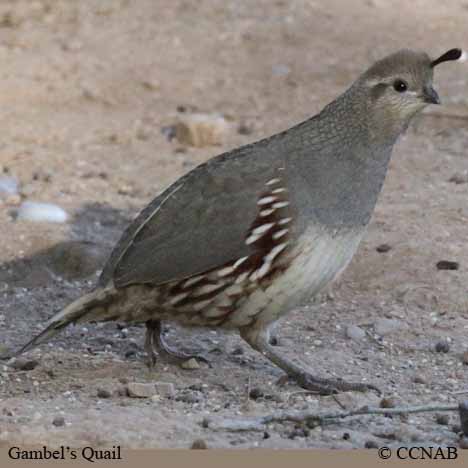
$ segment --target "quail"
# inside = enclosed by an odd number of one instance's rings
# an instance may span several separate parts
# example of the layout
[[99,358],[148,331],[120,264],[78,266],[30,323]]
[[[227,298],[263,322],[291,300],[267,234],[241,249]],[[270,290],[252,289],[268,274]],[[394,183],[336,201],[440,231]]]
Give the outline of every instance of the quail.
[[53,316],[42,332],[22,348],[21,353],[49,339],[69,324],[86,321],[115,321],[146,324],[146,350],[153,361],[159,353],[178,358],[188,357],[172,349],[164,340],[161,323],[168,321],[188,326],[216,327],[239,330],[240,335],[250,345],[283,370],[301,386],[324,394],[350,390],[366,391],[373,385],[318,377],[285,356],[269,343],[269,333],[274,323],[284,315],[316,294],[344,270],[352,258],[364,234],[383,184],[393,146],[412,118],[428,104],[439,104],[439,97],[432,85],[434,67],[443,62],[460,59],[461,49],[452,49],[433,61],[426,53],[404,49],[377,61],[344,92],[315,116],[283,132],[219,155],[198,166],[176,181],[144,208],[123,234],[103,270],[96,288]]

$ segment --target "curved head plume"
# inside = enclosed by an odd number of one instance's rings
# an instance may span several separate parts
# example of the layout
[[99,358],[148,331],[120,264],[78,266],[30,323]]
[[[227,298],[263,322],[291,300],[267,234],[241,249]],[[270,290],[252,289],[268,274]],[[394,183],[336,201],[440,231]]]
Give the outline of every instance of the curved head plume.
[[463,55],[463,51],[461,49],[457,48],[453,48],[448,51],[440,56],[440,57],[434,60],[430,63],[431,68],[433,68],[439,64],[444,62],[451,61],[455,61],[461,59]]

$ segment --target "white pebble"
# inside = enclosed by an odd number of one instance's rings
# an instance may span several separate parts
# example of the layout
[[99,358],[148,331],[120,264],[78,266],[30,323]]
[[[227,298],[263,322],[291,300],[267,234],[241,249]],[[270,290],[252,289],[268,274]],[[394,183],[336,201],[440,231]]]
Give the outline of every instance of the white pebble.
[[0,194],[7,195],[16,195],[18,192],[18,184],[17,180],[11,177],[4,176],[0,176]]
[[363,340],[366,336],[366,335],[365,331],[361,328],[355,325],[351,325],[346,328],[346,336],[351,339],[355,341],[359,341]]
[[404,324],[401,321],[394,319],[381,318],[376,320],[374,327],[376,334],[380,336],[384,336],[392,334],[404,328]]
[[26,201],[21,204],[17,213],[17,219],[38,222],[45,222],[64,223],[68,217],[67,213],[63,209],[56,205],[45,203]]

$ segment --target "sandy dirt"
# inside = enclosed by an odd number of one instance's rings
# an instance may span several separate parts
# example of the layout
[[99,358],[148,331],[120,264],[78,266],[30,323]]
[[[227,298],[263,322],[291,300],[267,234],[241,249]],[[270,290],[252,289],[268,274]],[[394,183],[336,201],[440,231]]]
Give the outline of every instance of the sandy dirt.
[[[217,0],[117,0],[113,1],[5,0],[0,3],[0,175],[18,179],[21,194],[0,199],[0,345],[3,351],[17,348],[35,334],[52,314],[93,286],[109,252],[127,224],[145,204],[179,176],[209,157],[284,129],[314,114],[350,84],[372,61],[403,47],[423,49],[435,56],[452,47],[468,47],[466,2],[407,1]],[[467,174],[468,65],[448,64],[437,70],[435,82],[445,106],[428,110],[416,120],[395,149],[388,177],[367,235],[349,269],[335,285],[310,305],[287,316],[278,328],[278,346],[321,375],[375,383],[394,404],[457,403],[468,389],[468,251],[467,247],[468,183],[450,183],[451,176]],[[286,423],[269,425],[266,431],[228,432],[203,428],[203,418],[261,415],[284,409],[336,409],[380,404],[381,397],[371,393],[321,397],[304,391],[292,382],[282,383],[283,373],[241,342],[237,335],[207,330],[184,331],[171,326],[167,339],[182,348],[202,350],[213,363],[190,371],[160,361],[151,373],[143,362],[143,327],[126,328],[113,323],[72,327],[54,341],[28,354],[33,370],[17,369],[0,362],[0,443],[142,447],[190,447],[194,439],[203,439],[209,447],[317,447],[346,448],[407,443],[457,445],[459,420],[454,412],[444,419],[433,413],[406,417],[363,416],[313,428]],[[231,124],[222,146],[195,148],[167,139],[167,130],[183,112],[221,113]],[[56,203],[71,215],[66,224],[38,223],[15,220],[15,211],[22,200]],[[131,399],[124,391],[129,382],[165,382],[173,384],[173,395]],[[438,270],[435,264],[444,260],[458,262],[458,270]],[[359,326],[366,334],[349,338],[349,326]]]

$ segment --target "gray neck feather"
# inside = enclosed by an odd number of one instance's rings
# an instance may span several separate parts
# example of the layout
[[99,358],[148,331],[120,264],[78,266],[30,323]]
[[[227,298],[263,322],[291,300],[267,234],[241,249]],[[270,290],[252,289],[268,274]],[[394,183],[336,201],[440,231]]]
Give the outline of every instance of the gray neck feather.
[[374,122],[376,115],[371,111],[370,100],[363,88],[355,85],[327,106],[317,115],[291,129],[283,147],[283,153],[287,155],[288,171],[294,173],[294,180],[299,182],[294,185],[294,203],[303,221],[303,226],[298,226],[299,231],[304,230],[310,221],[324,225],[334,231],[338,228],[363,228],[368,224],[384,181],[393,146],[403,128],[382,132]]

